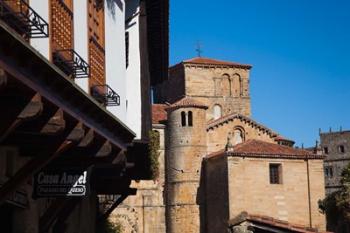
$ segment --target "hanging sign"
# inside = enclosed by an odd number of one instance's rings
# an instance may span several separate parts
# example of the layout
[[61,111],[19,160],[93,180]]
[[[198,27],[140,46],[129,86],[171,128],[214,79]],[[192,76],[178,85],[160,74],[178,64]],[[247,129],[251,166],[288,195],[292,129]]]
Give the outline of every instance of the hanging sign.
[[88,169],[83,170],[81,169],[54,169],[52,170],[48,169],[46,170],[42,170],[34,175],[33,197],[48,197],[71,196],[79,196],[77,197],[86,196],[89,194],[89,179],[90,173]]

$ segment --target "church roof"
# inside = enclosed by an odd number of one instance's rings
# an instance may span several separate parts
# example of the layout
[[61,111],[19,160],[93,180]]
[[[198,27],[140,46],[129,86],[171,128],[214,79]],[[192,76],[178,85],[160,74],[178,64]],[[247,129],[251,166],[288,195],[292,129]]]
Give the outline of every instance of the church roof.
[[175,102],[167,107],[166,110],[174,110],[180,108],[187,108],[191,107],[207,109],[208,107],[208,106],[204,104],[199,101],[192,99],[194,98],[186,97],[186,96],[181,99]]
[[222,65],[248,69],[252,68],[252,66],[247,64],[242,64],[234,62],[226,61],[202,57],[196,57],[194,58],[182,61],[183,64],[191,64],[210,65],[218,65],[222,66]]
[[294,148],[292,147],[271,143],[253,139],[250,139],[245,142],[238,144],[234,146],[228,151],[224,151],[224,150],[212,153],[206,156],[209,158],[218,157],[223,155],[239,157],[251,157],[272,158],[276,158],[299,159],[306,159],[304,158],[313,159],[323,159],[324,156],[314,154],[313,152],[307,150]]
[[[240,224],[247,221],[252,222],[257,224],[261,224],[261,226],[263,226],[267,225],[271,227],[273,227],[277,230],[281,230],[281,229],[289,231],[287,232],[304,233],[313,233],[317,232],[321,233],[322,232],[315,228],[311,228],[300,224],[295,224],[268,216],[263,215],[249,214],[247,212],[243,212],[235,218],[230,220],[229,221],[229,226],[232,227]],[[255,226],[259,229],[259,225]],[[322,233],[326,233],[328,232],[324,232]]]
[[245,121],[262,130],[269,134],[273,137],[277,137],[278,134],[264,125],[260,124],[248,117],[240,114],[234,113],[232,114],[231,114],[223,116],[222,117],[215,120],[212,120],[207,123],[207,130],[213,129],[222,125],[223,125],[229,121],[231,121],[235,119],[239,119]]
[[167,120],[167,113],[165,109],[166,108],[169,106],[165,104],[153,104],[152,107],[152,123],[155,124],[161,124],[162,122]]

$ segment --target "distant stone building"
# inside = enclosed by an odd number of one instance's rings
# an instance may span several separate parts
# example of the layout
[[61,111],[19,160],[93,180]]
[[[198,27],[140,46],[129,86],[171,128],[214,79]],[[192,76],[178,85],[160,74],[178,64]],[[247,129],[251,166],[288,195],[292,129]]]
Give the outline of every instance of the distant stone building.
[[[265,216],[283,221],[319,229],[325,229],[324,217],[318,210],[318,201],[324,194],[324,184],[322,180],[323,170],[323,156],[317,155],[308,151],[257,140],[247,140],[247,141],[222,151],[210,154],[204,159],[205,169],[206,211],[205,209],[207,232],[222,232],[227,227],[227,223],[222,219],[234,219],[244,211],[255,215]],[[252,228],[258,230],[258,227]]]
[[335,132],[320,132],[320,145],[323,152],[325,156],[324,164],[325,186],[326,190],[326,194],[329,194],[333,192],[338,190],[340,186],[340,180],[341,174],[344,168],[349,164],[350,160],[350,131],[339,131]]
[[[153,129],[159,132],[161,144],[159,161],[162,172],[159,178],[152,185],[143,181],[135,185],[140,190],[136,196],[129,197],[121,208],[116,209],[113,215],[117,220],[123,211],[128,210],[130,219],[137,217],[130,221],[139,226],[137,231],[127,226],[129,232],[197,233],[202,232],[214,233],[227,232],[229,226],[228,221],[240,215],[243,211],[272,218],[321,230],[325,229],[324,216],[318,211],[317,200],[324,198],[323,165],[323,157],[308,151],[293,148],[294,141],[285,138],[272,130],[250,118],[251,114],[249,87],[249,72],[252,66],[203,58],[194,58],[180,63],[170,68],[170,79],[155,88],[156,98],[159,104],[153,104]],[[145,194],[149,197],[147,204],[142,204]],[[154,192],[159,194],[147,195]]]

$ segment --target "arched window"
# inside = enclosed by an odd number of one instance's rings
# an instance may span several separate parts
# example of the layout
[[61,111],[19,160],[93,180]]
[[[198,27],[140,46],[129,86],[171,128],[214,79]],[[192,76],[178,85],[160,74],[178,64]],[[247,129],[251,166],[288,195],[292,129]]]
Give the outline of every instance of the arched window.
[[241,76],[239,74],[235,74],[233,77],[232,82],[232,88],[233,96],[238,97],[242,95],[242,83]]
[[244,140],[244,135],[243,130],[239,128],[235,128],[233,132],[233,137],[232,141],[233,145],[235,145],[243,142]]
[[224,96],[230,96],[232,95],[231,90],[231,85],[230,76],[228,74],[224,74],[223,76],[222,74],[222,90],[221,95]]
[[214,120],[219,119],[222,115],[222,109],[220,105],[216,104],[215,104],[213,108],[213,114]]
[[181,113],[181,124],[183,127],[186,126],[186,114],[183,110]]
[[188,126],[193,126],[193,118],[192,111],[189,111],[188,114]]

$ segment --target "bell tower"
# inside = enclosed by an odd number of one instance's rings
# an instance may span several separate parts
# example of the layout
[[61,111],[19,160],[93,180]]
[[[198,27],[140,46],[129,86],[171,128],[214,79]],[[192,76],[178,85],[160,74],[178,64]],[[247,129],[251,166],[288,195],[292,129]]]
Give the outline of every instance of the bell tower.
[[198,203],[198,191],[200,180],[200,175],[202,158],[206,153],[206,112],[207,106],[195,100],[186,97],[167,108],[168,118],[168,134],[167,141],[168,141],[166,166],[167,172],[167,179],[166,183],[167,193],[167,214],[166,218],[167,224],[167,233],[200,233],[200,203]]

